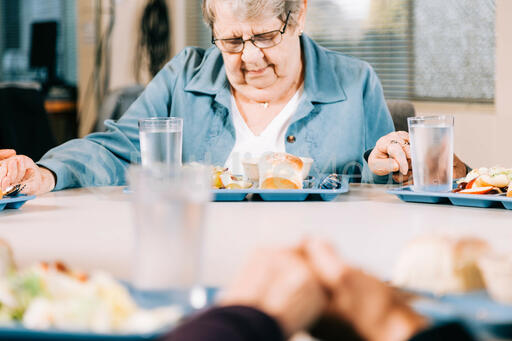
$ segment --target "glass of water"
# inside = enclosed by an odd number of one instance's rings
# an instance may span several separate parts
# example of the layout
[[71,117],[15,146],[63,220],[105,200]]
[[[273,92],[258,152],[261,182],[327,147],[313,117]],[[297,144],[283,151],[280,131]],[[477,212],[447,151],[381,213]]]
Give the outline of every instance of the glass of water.
[[445,116],[434,116],[412,117],[408,118],[409,135],[410,137],[413,179],[413,189],[415,191],[440,192],[447,192],[452,190],[453,174],[453,134],[454,120],[453,116],[447,115]]
[[157,117],[155,118],[143,119],[139,121],[139,131],[140,145],[142,164],[145,167],[151,167],[157,163],[161,163],[176,167],[182,166],[182,143],[183,119],[176,117]]
[[140,166],[131,166],[128,172],[128,177],[132,191],[132,202],[134,210],[135,244],[133,256],[131,285],[134,289],[134,296],[140,305],[150,307],[157,297],[159,302],[170,304],[177,301],[176,295],[180,296],[178,301],[184,301],[184,296],[192,308],[201,308],[206,302],[206,293],[201,285],[203,238],[204,234],[203,229],[207,204],[211,197],[210,182],[210,168],[199,164],[178,168],[163,164],[153,164],[151,168]]

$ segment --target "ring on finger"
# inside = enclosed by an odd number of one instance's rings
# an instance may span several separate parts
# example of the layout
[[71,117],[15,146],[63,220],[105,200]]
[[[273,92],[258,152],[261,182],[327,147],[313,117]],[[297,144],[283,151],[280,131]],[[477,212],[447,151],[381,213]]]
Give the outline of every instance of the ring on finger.
[[404,145],[408,145],[411,144],[407,141],[404,141],[403,143],[396,140],[392,140],[391,139],[390,144],[397,144]]

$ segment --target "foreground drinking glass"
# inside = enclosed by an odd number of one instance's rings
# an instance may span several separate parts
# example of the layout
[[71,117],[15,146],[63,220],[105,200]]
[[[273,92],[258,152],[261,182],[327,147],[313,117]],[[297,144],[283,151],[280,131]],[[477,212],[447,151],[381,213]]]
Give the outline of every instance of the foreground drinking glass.
[[161,302],[172,303],[174,294],[179,293],[180,297],[189,296],[188,304],[195,308],[201,308],[206,302],[206,295],[200,284],[202,246],[203,242],[203,225],[206,207],[211,195],[210,184],[210,172],[208,167],[200,165],[188,166],[179,169],[165,164],[153,164],[151,168],[136,166],[131,167],[128,174],[135,217],[135,249],[133,255],[133,263],[131,284],[135,290],[135,297],[142,306],[151,306],[156,296]]
[[414,183],[413,188],[414,191],[445,192],[452,190],[453,174],[453,132],[454,120],[453,116],[424,116],[422,117],[412,117],[408,118],[409,135],[410,136],[413,179]]
[[151,167],[157,163],[162,163],[173,166],[181,166],[182,162],[182,141],[183,119],[176,117],[159,117],[144,119],[139,121],[139,132],[142,163],[143,167]]

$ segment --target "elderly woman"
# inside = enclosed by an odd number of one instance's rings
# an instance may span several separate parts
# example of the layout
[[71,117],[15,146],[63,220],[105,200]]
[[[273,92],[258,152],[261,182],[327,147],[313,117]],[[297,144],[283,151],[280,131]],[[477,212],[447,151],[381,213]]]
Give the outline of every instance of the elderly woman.
[[[117,185],[125,184],[125,168],[140,156],[138,122],[142,118],[174,116],[184,118],[183,147],[183,162],[197,161],[231,167],[234,173],[239,173],[241,159],[247,156],[256,157],[267,151],[285,151],[298,156],[308,156],[314,159],[312,173],[319,177],[333,172],[360,175],[364,181],[387,181],[387,174],[400,171],[405,177],[408,172],[408,133],[394,133],[393,124],[386,105],[380,83],[374,71],[367,63],[321,47],[303,33],[308,0],[203,0],[203,15],[212,30],[213,47],[207,49],[187,48],[169,62],[148,85],[143,93],[118,122],[107,121],[108,132],[91,134],[83,139],[72,140],[48,152],[37,164],[23,156],[15,156],[13,151],[4,150],[0,168],[1,189],[22,181],[27,184],[26,193],[42,193],[57,189],[84,186]],[[368,163],[362,155],[376,146]]]

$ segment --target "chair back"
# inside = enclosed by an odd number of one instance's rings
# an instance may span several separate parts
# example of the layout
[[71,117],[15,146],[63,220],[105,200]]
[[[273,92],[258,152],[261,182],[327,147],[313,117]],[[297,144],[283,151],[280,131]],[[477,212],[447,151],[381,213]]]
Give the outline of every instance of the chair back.
[[403,100],[387,100],[387,105],[391,115],[396,131],[408,131],[407,117],[415,117],[415,110],[414,106],[411,101]]

